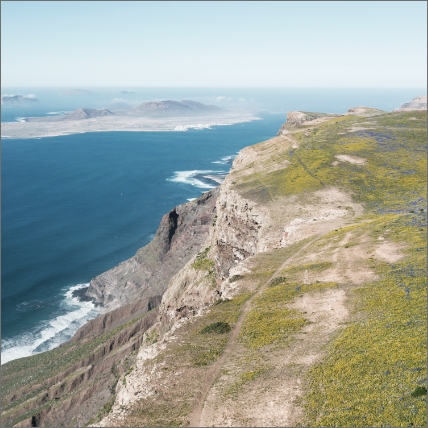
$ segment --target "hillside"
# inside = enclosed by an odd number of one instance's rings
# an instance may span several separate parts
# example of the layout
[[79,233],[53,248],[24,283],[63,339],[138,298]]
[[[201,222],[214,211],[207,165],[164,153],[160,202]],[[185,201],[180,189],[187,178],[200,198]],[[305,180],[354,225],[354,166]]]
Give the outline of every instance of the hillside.
[[64,115],[58,116],[36,117],[29,117],[24,120],[27,122],[54,122],[73,121],[77,121],[95,118],[116,116],[109,110],[104,108],[100,109],[79,108],[74,111]]
[[[112,334],[124,347],[114,361],[105,359],[81,363],[82,372],[69,372],[68,360],[74,354],[56,350],[3,365],[3,422],[23,426],[83,425],[100,426],[369,426],[426,426],[426,111],[388,112],[358,106],[343,115],[292,112],[276,137],[242,150],[216,196],[216,208],[204,202],[211,215],[197,245],[171,273],[169,283],[156,309],[133,316],[126,298],[127,274],[132,280],[145,270],[132,261],[111,270],[110,274],[90,283],[99,293],[86,292],[104,304],[116,302],[102,318],[123,310],[123,321],[96,321],[61,349],[81,343],[79,362],[95,347],[82,347],[95,331],[98,349],[109,349]],[[169,246],[167,237],[182,217],[178,209],[165,216],[158,233],[168,249],[178,252],[189,234],[181,222],[182,237]],[[102,381],[105,388],[95,396],[88,385],[79,381],[80,394],[73,398],[73,380],[78,373],[83,380]],[[29,378],[49,377],[39,370],[40,361],[60,361],[49,372],[50,385]],[[143,321],[141,317],[152,317],[140,330],[120,336],[119,330]],[[111,325],[115,333],[103,332],[103,324]],[[150,262],[151,250],[141,258]],[[135,337],[129,344],[122,337]],[[148,285],[145,296],[155,286]],[[132,296],[138,296],[137,285]]]

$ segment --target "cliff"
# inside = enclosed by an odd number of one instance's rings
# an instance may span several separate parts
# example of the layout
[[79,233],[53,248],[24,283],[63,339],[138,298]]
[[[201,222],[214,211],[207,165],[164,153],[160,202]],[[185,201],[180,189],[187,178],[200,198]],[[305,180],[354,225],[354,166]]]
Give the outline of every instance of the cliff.
[[[132,258],[92,280],[87,295],[111,310],[84,327],[69,343],[53,351],[6,364],[7,381],[3,421],[29,426],[67,425],[116,426],[290,426],[303,425],[330,426],[425,425],[426,364],[425,339],[426,317],[426,112],[386,112],[358,106],[343,115],[300,112],[291,113],[276,137],[242,150],[219,189],[164,215],[154,241]],[[110,359],[101,361],[95,380],[109,386],[109,392],[93,394],[89,367],[81,373],[57,356],[73,355],[72,348],[80,343],[89,343],[88,348],[78,348],[82,359],[94,350]],[[67,387],[58,382],[53,386],[28,380],[29,373],[43,373],[39,361],[59,361],[54,373],[88,380],[63,396],[53,392]],[[160,305],[145,315],[157,302],[150,301],[151,293],[163,294]],[[141,291],[147,300],[133,307]],[[192,245],[188,242],[193,233],[202,233]],[[74,396],[75,407],[68,411],[68,398]],[[36,391],[31,396],[24,388],[25,382]],[[40,401],[48,389],[48,400]],[[170,272],[162,277],[165,266]]]

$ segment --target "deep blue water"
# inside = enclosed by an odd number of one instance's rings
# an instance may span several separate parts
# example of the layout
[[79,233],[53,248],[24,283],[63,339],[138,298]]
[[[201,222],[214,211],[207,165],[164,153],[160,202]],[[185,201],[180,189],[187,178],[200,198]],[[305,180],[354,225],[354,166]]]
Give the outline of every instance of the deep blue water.
[[51,348],[67,338],[85,321],[96,314],[89,304],[82,306],[65,294],[74,286],[87,283],[94,277],[135,254],[136,250],[148,243],[156,230],[162,216],[176,205],[198,196],[211,187],[191,177],[198,171],[227,172],[230,167],[225,158],[238,152],[242,147],[273,137],[284,120],[284,115],[270,115],[259,121],[231,126],[219,126],[212,130],[177,132],[114,132],[83,134],[39,139],[2,140],[2,335],[5,360]]

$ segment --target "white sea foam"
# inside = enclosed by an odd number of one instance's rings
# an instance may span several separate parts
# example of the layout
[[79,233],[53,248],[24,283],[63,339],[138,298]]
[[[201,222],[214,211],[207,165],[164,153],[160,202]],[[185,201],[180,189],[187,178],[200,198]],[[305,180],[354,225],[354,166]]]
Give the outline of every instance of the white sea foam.
[[192,171],[175,171],[173,177],[166,179],[170,181],[187,184],[200,188],[207,189],[211,189],[217,186],[211,184],[205,183],[196,177],[199,176],[209,174],[213,174],[225,173],[221,171],[203,170],[194,170]]
[[191,202],[192,201],[198,199],[196,198],[188,198],[187,201]]
[[51,112],[45,113],[48,115],[64,115],[68,113],[70,113],[70,111],[54,111],[56,112]]
[[236,158],[237,155],[229,155],[231,156],[226,156],[217,161],[213,161],[212,163],[217,164],[231,164],[232,160]]
[[[97,316],[99,311],[92,302],[81,302],[76,298],[72,296],[73,291],[83,288],[88,287],[89,284],[79,284],[67,290],[64,295],[64,300],[60,303],[61,309],[69,311],[63,315],[58,316],[51,320],[43,321],[32,331],[26,332],[15,338],[2,340],[1,364],[15,359],[29,356],[52,349],[71,337],[77,330],[89,320]],[[27,306],[28,302],[24,302],[20,305]]]
[[27,117],[26,119],[26,117],[17,117],[15,118],[17,122],[26,122]]
[[214,129],[211,127],[216,126],[228,126],[232,124],[222,123],[214,123],[212,124],[195,124],[183,125],[179,125],[174,128],[174,131],[186,131],[189,129],[194,129],[198,130],[207,129]]

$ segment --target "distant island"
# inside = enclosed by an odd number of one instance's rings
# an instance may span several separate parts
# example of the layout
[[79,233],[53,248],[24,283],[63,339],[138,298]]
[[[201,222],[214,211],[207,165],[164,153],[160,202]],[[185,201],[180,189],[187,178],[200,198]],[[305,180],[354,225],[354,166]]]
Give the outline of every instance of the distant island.
[[143,103],[127,113],[131,115],[156,116],[174,116],[181,115],[190,116],[201,115],[209,113],[214,113],[225,112],[225,110],[213,105],[206,105],[198,102],[187,100],[177,101],[168,100],[164,101],[155,101]]
[[120,92],[119,93],[119,94],[126,95],[136,94],[136,92],[134,91],[122,91]]
[[[108,109],[104,108],[98,109],[80,108],[70,113],[61,116],[31,117],[24,118],[17,122],[7,122],[2,124],[2,138],[36,138],[90,132],[125,131],[185,131],[189,129],[206,129],[214,125],[228,125],[261,119],[251,113],[231,111],[214,106],[188,100],[175,101],[171,100],[159,101],[145,102],[134,108],[124,103],[117,103]],[[192,121],[196,119],[203,119],[203,123]]]
[[34,94],[24,95],[10,95],[6,94],[1,96],[1,105],[5,107],[27,106],[36,102],[38,102],[38,100]]
[[68,90],[63,90],[59,92],[59,96],[84,96],[93,95],[93,93],[87,90],[79,89],[66,89]]
[[22,119],[25,122],[48,122],[71,121],[82,120],[100,117],[114,116],[114,113],[104,108],[100,109],[78,108],[78,109],[68,114],[63,115],[59,116],[37,117],[31,117]]

